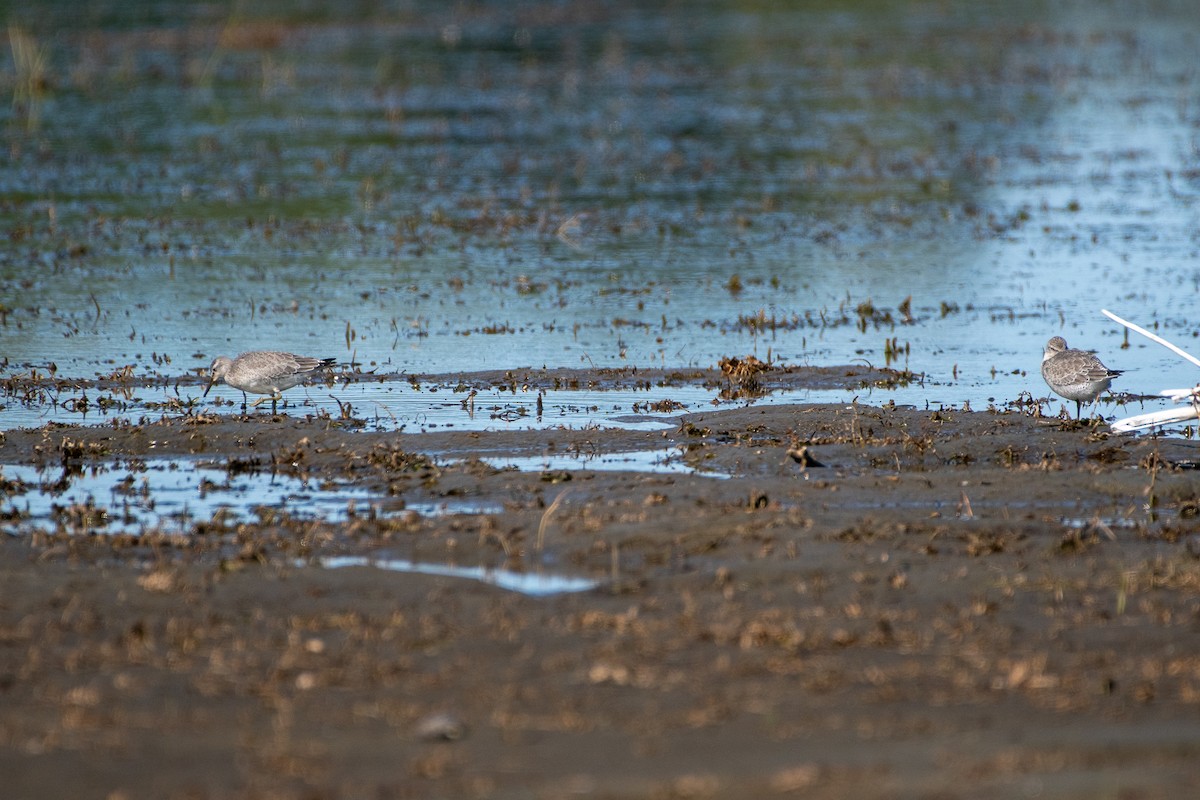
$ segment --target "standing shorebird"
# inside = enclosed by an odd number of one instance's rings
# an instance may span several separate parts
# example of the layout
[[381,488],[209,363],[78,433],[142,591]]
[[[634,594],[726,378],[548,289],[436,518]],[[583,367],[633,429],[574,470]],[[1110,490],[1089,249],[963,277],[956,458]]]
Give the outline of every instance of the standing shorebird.
[[272,414],[276,414],[277,402],[281,397],[281,392],[303,382],[307,376],[315,370],[332,366],[336,360],[332,358],[320,359],[283,352],[267,351],[250,351],[233,358],[222,356],[215,358],[210,367],[210,382],[204,393],[204,397],[223,378],[227,384],[246,393],[269,395],[253,402],[251,406],[255,407],[269,399],[272,403]]
[[1041,370],[1044,379],[1053,391],[1063,397],[1076,402],[1077,418],[1081,417],[1081,402],[1093,403],[1103,391],[1109,388],[1113,378],[1121,375],[1122,371],[1108,369],[1093,353],[1076,349],[1069,349],[1063,337],[1055,336],[1048,341],[1045,347]]

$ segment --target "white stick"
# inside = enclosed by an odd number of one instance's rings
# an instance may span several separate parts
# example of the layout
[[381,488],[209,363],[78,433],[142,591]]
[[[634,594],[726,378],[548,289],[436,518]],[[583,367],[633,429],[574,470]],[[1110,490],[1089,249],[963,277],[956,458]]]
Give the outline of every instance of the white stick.
[[1188,421],[1197,417],[1197,411],[1195,407],[1183,407],[1181,408],[1173,408],[1125,418],[1115,421],[1112,425],[1113,431],[1126,432],[1151,427],[1164,426]]
[[1200,360],[1175,345],[1139,326],[1128,321],[1124,320],[1106,309],[1101,309],[1103,314],[1118,323],[1166,347],[1187,360],[1200,367]]

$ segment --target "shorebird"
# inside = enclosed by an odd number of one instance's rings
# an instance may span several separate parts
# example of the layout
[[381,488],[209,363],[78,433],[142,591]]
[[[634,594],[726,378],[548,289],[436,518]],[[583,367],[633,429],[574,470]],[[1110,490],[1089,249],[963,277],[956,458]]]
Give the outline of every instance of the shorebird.
[[1109,388],[1112,379],[1120,375],[1122,371],[1108,369],[1093,353],[1076,349],[1069,349],[1063,337],[1055,336],[1048,341],[1045,347],[1041,370],[1044,379],[1053,391],[1063,397],[1076,402],[1077,418],[1081,418],[1081,404],[1085,401],[1093,404],[1103,391]]
[[276,414],[277,402],[281,397],[281,392],[303,382],[308,375],[317,369],[332,366],[336,360],[332,358],[320,359],[283,352],[269,351],[250,351],[233,358],[219,356],[213,360],[210,369],[210,382],[204,393],[204,397],[223,378],[227,384],[246,393],[269,395],[253,402],[251,406],[255,407],[269,399],[272,403],[272,414]]

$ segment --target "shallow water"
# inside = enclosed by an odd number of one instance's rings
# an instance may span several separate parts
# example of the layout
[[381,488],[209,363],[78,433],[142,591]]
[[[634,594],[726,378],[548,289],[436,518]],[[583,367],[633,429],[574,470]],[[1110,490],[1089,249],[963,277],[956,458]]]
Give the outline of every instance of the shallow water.
[[[383,499],[351,485],[306,480],[268,472],[231,474],[221,467],[190,460],[140,459],[72,472],[60,469],[44,470],[24,465],[0,465],[0,476],[6,484],[0,495],[0,510],[19,513],[21,524],[47,530],[63,529],[75,533],[136,533],[148,530],[190,533],[196,524],[217,518],[231,522],[259,519],[260,507],[301,517],[316,517],[336,521],[379,508]],[[430,503],[405,506],[405,510],[425,514],[478,513],[481,509],[463,503],[462,508]]]
[[[1042,344],[1055,333],[1100,353],[1110,367],[1129,370],[1113,388],[1138,393],[1196,383],[1196,369],[1136,335],[1122,350],[1123,332],[1098,312],[1104,306],[1195,351],[1200,328],[1193,311],[1200,280],[1198,30],[1192,3],[1178,0],[1131,14],[1122,3],[823,3],[815,7],[722,3],[649,10],[634,4],[540,6],[411,4],[401,10],[300,12],[272,2],[227,15],[221,6],[170,3],[14,8],[10,21],[28,46],[7,52],[0,115],[10,157],[0,163],[0,221],[9,235],[0,259],[0,350],[7,376],[37,371],[88,378],[121,370],[168,376],[199,372],[218,354],[272,347],[413,374],[545,366],[713,366],[721,356],[752,354],[794,364],[895,363],[928,376],[895,400],[984,406],[1048,393],[1038,373]],[[471,425],[452,400],[410,394],[406,384],[341,396],[381,426]],[[0,429],[61,418],[51,402],[5,402]],[[334,414],[336,392],[310,388],[305,401]],[[589,425],[627,412],[615,414],[562,414],[566,424]],[[517,413],[487,424],[535,424],[534,415]]]
[[[810,403],[893,403],[935,409],[960,406],[954,386],[938,386],[920,379],[892,388],[863,380],[861,385],[835,389],[774,389],[746,398],[726,399],[719,388],[697,385],[652,385],[647,388],[536,389],[529,387],[480,389],[471,394],[468,389],[426,384],[414,388],[410,382],[393,380],[355,383],[312,384],[288,390],[278,407],[279,413],[298,418],[309,416],[340,420],[360,430],[405,432],[526,430],[600,428],[654,431],[677,426],[679,415],[752,406]],[[151,423],[199,413],[250,414],[269,419],[269,407],[242,409],[241,393],[221,385],[202,400],[200,387],[145,387],[123,390],[70,389],[54,392],[50,402],[41,397],[29,402],[10,397],[3,413],[7,428],[36,428],[50,423],[77,424]],[[982,408],[996,400],[989,396]]]
[[727,474],[698,469],[683,462],[678,448],[610,453],[600,453],[589,455],[576,453],[566,454],[546,454],[528,457],[506,456],[480,458],[484,462],[501,469],[509,468],[521,471],[587,470],[600,471],[624,471],[669,474],[691,474],[722,478],[728,478]]
[[[129,459],[79,470],[43,469],[26,465],[0,464],[0,512],[15,516],[24,526],[81,533],[136,533],[149,530],[191,533],[196,523],[217,519],[229,522],[259,519],[262,510],[339,522],[360,514],[416,513],[422,515],[501,513],[500,505],[467,501],[400,501],[375,495],[350,483],[310,480],[265,471],[231,473],[221,465],[192,459]],[[485,458],[480,460],[502,469],[537,470],[575,469],[723,475],[696,470],[677,460],[678,450],[661,450],[607,454]]]
[[[680,386],[642,390],[551,390],[542,395],[542,410],[538,409],[539,391],[530,389],[484,390],[469,398],[468,393],[449,390],[415,390],[406,382],[393,382],[295,388],[286,393],[278,411],[293,417],[316,415],[339,420],[345,413],[367,430],[401,431],[542,429],[562,427],[591,427],[654,430],[672,427],[678,414],[757,403],[789,403],[811,401],[864,399],[882,394],[882,390],[776,392],[750,401],[720,402],[718,390],[695,386]],[[214,389],[205,405],[193,404],[185,409],[172,405],[173,389],[137,389],[117,402],[101,406],[94,398],[87,404],[76,403],[82,392],[61,393],[54,402],[13,403],[3,412],[9,428],[36,427],[49,423],[110,424],[117,420],[136,422],[179,418],[190,412],[241,413],[241,393],[224,388]],[[669,412],[652,411],[647,406],[667,399],[680,406]],[[268,411],[249,409],[250,413],[266,415]],[[198,397],[200,389],[193,390],[191,399]]]

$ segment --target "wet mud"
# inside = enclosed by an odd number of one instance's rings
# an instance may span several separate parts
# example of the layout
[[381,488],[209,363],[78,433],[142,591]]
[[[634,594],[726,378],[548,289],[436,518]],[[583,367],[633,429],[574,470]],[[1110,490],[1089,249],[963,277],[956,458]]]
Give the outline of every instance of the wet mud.
[[[1010,797],[1182,797],[1199,779],[1200,636],[1200,495],[1195,444],[1182,439],[1113,435],[1105,422],[1042,416],[1038,409],[969,411],[844,404],[749,405],[678,415],[657,430],[587,429],[372,433],[311,416],[192,415],[139,426],[52,426],[4,432],[4,462],[41,468],[42,488],[75,474],[147,458],[196,459],[235,474],[275,473],[360,491],[340,520],[262,507],[251,517],[198,519],[185,529],[105,530],[104,515],[59,515],[50,526],[21,518],[21,498],[40,486],[5,479],[0,616],[0,766],[17,798],[45,796],[44,778],[81,796],[246,797]],[[678,470],[588,468],[606,455],[634,453]],[[497,573],[548,578],[541,593],[483,578]],[[463,503],[478,513],[420,513],[440,503]],[[535,466],[551,456],[579,459],[575,468]],[[497,467],[496,458],[530,458],[527,469]]]
[[[1193,366],[1125,334],[1099,313],[1105,307],[1183,344],[1196,337],[1199,77],[1194,0],[1164,0],[1134,11],[1122,3],[582,3],[222,4],[125,2],[12,4],[0,68],[0,231],[0,797],[7,798],[888,798],[1182,798],[1200,787],[1200,458],[1192,438],[1115,435],[1105,422],[1066,420],[1037,373],[1045,340],[1059,334],[1125,373],[1095,411],[1110,417],[1152,411],[1159,390],[1196,384]],[[241,394],[223,385],[200,399],[211,358],[264,348],[339,359],[329,376],[286,393],[278,415],[240,411]]]

